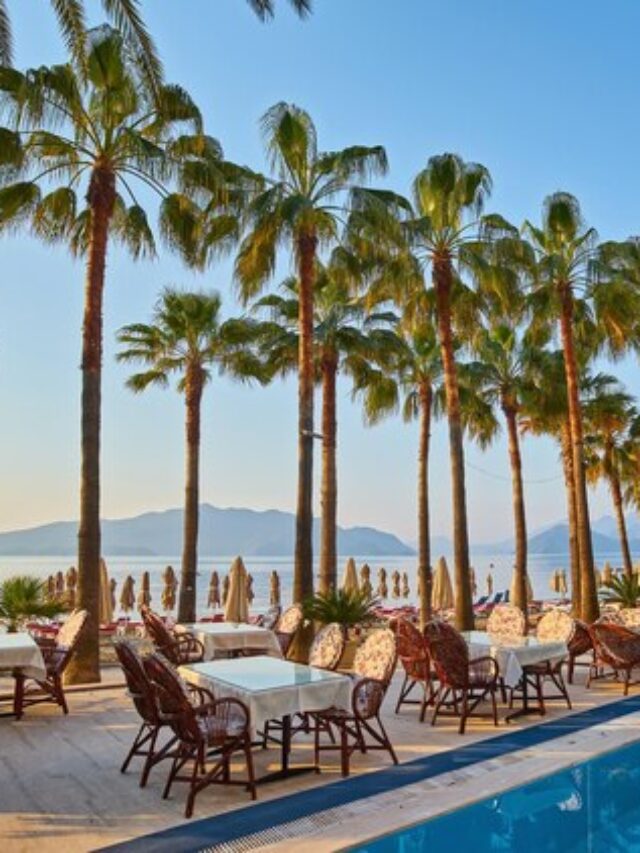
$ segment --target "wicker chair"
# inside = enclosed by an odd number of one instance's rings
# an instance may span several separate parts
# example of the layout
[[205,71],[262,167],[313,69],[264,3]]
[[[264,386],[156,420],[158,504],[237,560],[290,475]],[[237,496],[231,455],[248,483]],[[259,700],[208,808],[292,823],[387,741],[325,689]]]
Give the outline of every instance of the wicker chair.
[[[332,707],[312,714],[315,721],[314,744],[315,763],[318,767],[321,751],[340,749],[341,758],[341,772],[343,777],[348,777],[350,770],[350,757],[357,748],[363,753],[369,750],[383,750],[388,752],[394,764],[398,763],[395,752],[380,718],[380,710],[396,665],[397,655],[395,634],[389,629],[380,629],[371,633],[356,653],[353,670],[356,681],[352,692],[351,707],[347,709]],[[333,726],[339,731],[339,743],[321,745],[320,740],[322,731],[331,735]]]
[[[562,666],[567,660],[567,656],[554,662],[546,661],[524,666],[522,679],[527,678],[530,686],[536,691],[540,710],[544,714],[544,700],[561,699],[565,701],[568,708],[572,708],[571,702],[562,672]],[[575,621],[566,613],[558,609],[552,609],[541,618],[537,626],[537,640],[550,642],[555,641],[566,643],[568,652],[569,645],[575,632]],[[544,683],[548,678],[557,689],[556,693],[544,694]],[[518,693],[519,687],[515,687],[511,694],[510,706],[512,706],[514,695]]]
[[[168,721],[176,737],[177,745],[173,763],[162,797],[167,799],[174,781],[184,781],[190,784],[185,811],[185,817],[192,817],[195,798],[200,791],[211,784],[241,785],[251,793],[252,799],[257,799],[251,746],[249,710],[241,701],[231,698],[215,698],[206,690],[199,688],[200,693],[206,695],[209,700],[198,705],[194,704],[188,688],[169,662],[161,654],[153,653],[144,662],[145,670],[155,687],[161,716]],[[247,764],[247,779],[230,779],[230,762],[232,755],[237,752],[243,753]],[[215,762],[211,769],[207,769],[208,753],[215,749]],[[191,772],[181,776],[180,772],[190,760],[192,764]]]
[[595,651],[594,658],[594,666],[590,669],[587,686],[589,686],[595,669],[608,666],[613,668],[616,678],[620,672],[624,673],[623,686],[623,694],[628,696],[630,674],[633,669],[640,666],[640,634],[630,629],[616,624],[598,621],[589,628]]
[[265,613],[258,617],[256,624],[261,627],[265,628],[269,630],[274,630],[281,615],[281,608],[278,604],[269,608]]
[[127,641],[120,640],[114,642],[115,651],[127,682],[128,694],[142,720],[141,725],[130,749],[121,767],[121,772],[125,773],[133,757],[141,756],[145,758],[140,781],[140,788],[145,786],[152,767],[165,758],[172,757],[171,749],[177,741],[174,735],[161,749],[156,750],[157,739],[161,730],[169,727],[169,722],[160,716],[155,687],[146,673],[143,661],[133,645]]
[[[88,618],[87,610],[77,610],[70,615],[54,639],[38,641],[44,660],[46,673],[44,678],[29,676],[19,669],[14,670],[14,713],[17,719],[21,718],[26,707],[45,702],[53,702],[61,707],[65,715],[69,713],[63,685],[64,672],[75,651]],[[31,687],[28,682],[34,682]]]
[[143,606],[140,611],[146,631],[156,650],[166,657],[175,666],[200,662],[204,660],[205,650],[201,642],[191,633],[187,631],[178,631],[170,630],[161,617],[147,606]]
[[[404,670],[404,676],[395,709],[395,714],[399,713],[402,704],[420,705],[420,722],[424,721],[427,706],[431,703],[435,695],[434,684],[434,678],[435,674],[432,670],[427,644],[425,637],[412,623],[404,619],[398,619],[395,624],[398,655],[399,660]],[[408,698],[417,685],[422,691],[422,697],[418,699]]]
[[274,630],[282,651],[283,658],[286,658],[296,633],[302,624],[303,618],[303,614],[302,607],[298,604],[294,604],[285,610],[280,617],[277,622]]
[[[467,718],[471,716],[487,716],[474,713],[478,705],[488,697],[491,701],[494,725],[498,726],[497,709],[495,694],[498,687],[499,668],[493,657],[485,656],[470,660],[466,642],[458,632],[450,627],[445,634],[436,635],[429,642],[429,649],[440,685],[435,701],[435,707],[431,722],[434,726],[439,715],[446,714],[460,717],[459,733],[464,734]],[[442,712],[443,707],[453,710]]]
[[487,621],[487,633],[503,637],[524,636],[526,632],[526,623],[524,614],[520,609],[510,604],[500,604],[493,609]]
[[[574,618],[574,632],[568,644],[569,654],[567,669],[567,680],[569,684],[573,683],[574,670],[576,666],[587,666],[591,669],[594,664],[594,650],[592,638],[587,624],[580,620]],[[587,661],[581,661],[578,659],[589,652],[591,651],[591,660]]]

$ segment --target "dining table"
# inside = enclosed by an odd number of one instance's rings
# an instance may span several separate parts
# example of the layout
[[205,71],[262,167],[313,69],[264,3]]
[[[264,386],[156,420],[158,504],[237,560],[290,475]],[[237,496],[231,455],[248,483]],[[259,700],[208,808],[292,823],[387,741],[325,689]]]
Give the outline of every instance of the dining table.
[[279,770],[261,777],[259,783],[270,782],[318,769],[313,765],[290,767],[292,720],[295,715],[321,710],[331,707],[349,707],[352,682],[350,676],[268,656],[253,656],[231,659],[222,659],[180,666],[179,672],[186,681],[211,691],[215,698],[235,698],[243,702],[249,710],[251,736],[254,740],[268,721],[279,720],[282,724]]
[[[12,672],[17,669],[22,670],[26,676],[45,679],[46,675],[46,668],[44,659],[40,647],[28,632],[8,633],[0,633],[0,672]],[[0,716],[14,716],[14,712],[2,712]]]
[[556,663],[569,655],[567,645],[564,641],[542,641],[533,636],[502,635],[479,631],[469,631],[462,634],[468,646],[470,659],[488,655],[494,658],[498,666],[500,676],[506,688],[522,687],[522,705],[506,717],[507,722],[531,713],[544,714],[544,710],[538,703],[532,704],[530,700],[528,680],[525,676],[525,667],[545,662]]
[[274,632],[266,628],[253,624],[227,621],[221,622],[202,622],[181,624],[176,626],[176,631],[185,630],[193,634],[203,645],[205,652],[204,657],[205,661],[232,656],[249,651],[278,658],[282,657],[281,647]]

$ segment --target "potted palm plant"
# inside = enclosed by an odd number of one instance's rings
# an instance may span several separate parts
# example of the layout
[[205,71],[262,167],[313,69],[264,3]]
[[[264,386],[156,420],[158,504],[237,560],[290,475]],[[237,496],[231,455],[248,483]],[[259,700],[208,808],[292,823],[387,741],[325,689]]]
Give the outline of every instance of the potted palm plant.
[[623,609],[630,608],[635,608],[640,598],[640,577],[635,573],[630,575],[626,574],[619,576],[615,576],[609,581],[604,584],[600,594],[603,600],[607,603],[620,604]]
[[303,604],[303,610],[305,618],[316,622],[322,625],[337,623],[341,626],[345,639],[345,650],[340,664],[340,668],[348,668],[352,663],[358,643],[355,633],[355,629],[365,626],[376,620],[375,608],[379,605],[379,600],[363,591],[346,591],[342,589],[332,589],[324,593],[319,593],[305,600]]
[[29,576],[13,576],[0,583],[0,621],[4,623],[8,632],[13,633],[17,631],[23,622],[30,618],[52,618],[66,609],[63,602],[56,600],[48,600],[46,586],[39,578]]

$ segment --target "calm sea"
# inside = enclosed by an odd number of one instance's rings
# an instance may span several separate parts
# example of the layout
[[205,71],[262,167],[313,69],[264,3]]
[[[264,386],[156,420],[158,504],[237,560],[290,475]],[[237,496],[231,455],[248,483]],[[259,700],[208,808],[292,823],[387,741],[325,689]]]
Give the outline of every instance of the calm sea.
[[[136,579],[136,595],[143,571],[150,571],[152,603],[160,609],[160,597],[163,586],[161,575],[166,565],[172,565],[179,576],[180,558],[175,556],[161,557],[115,557],[107,560],[109,575],[117,580],[116,597],[118,601],[122,582],[129,573]],[[245,559],[245,565],[254,578],[255,601],[253,606],[257,609],[267,607],[269,602],[269,577],[272,570],[277,570],[280,576],[283,604],[290,603],[293,573],[293,561],[290,557],[254,558]],[[44,578],[60,570],[65,571],[74,563],[73,557],[6,557],[0,557],[0,580],[15,574],[32,574]],[[512,560],[509,555],[481,556],[472,553],[472,563],[475,569],[479,595],[485,594],[487,574],[490,570],[494,580],[494,592],[508,589],[512,573]],[[529,558],[529,572],[535,598],[552,600],[557,597],[550,589],[551,574],[558,568],[568,568],[566,555],[540,555]],[[416,603],[416,557],[377,557],[357,556],[356,561],[358,568],[366,561],[370,566],[372,582],[375,590],[378,568],[385,567],[388,573],[388,585],[391,590],[390,574],[394,570],[408,573],[411,596],[398,602]],[[232,563],[232,557],[218,557],[200,561],[198,568],[198,612],[205,615],[209,581],[212,570],[217,570],[221,579]],[[620,562],[620,554],[597,554],[597,561],[600,566],[608,559],[615,568]],[[339,564],[339,577],[345,561],[342,557]]]

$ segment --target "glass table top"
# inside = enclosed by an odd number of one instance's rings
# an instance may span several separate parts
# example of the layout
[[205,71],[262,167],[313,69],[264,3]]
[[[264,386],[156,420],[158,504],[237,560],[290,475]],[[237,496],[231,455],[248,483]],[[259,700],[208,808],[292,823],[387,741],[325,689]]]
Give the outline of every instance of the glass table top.
[[183,629],[193,633],[197,633],[213,635],[221,634],[240,633],[246,632],[257,633],[267,632],[267,629],[260,626],[247,623],[221,622],[204,622],[202,623],[187,623],[176,626],[179,629]]
[[189,670],[205,678],[209,678],[249,692],[256,692],[288,688],[338,680],[349,680],[348,676],[311,667],[305,665],[266,656],[251,656],[253,657],[216,660],[181,667],[181,670]]

